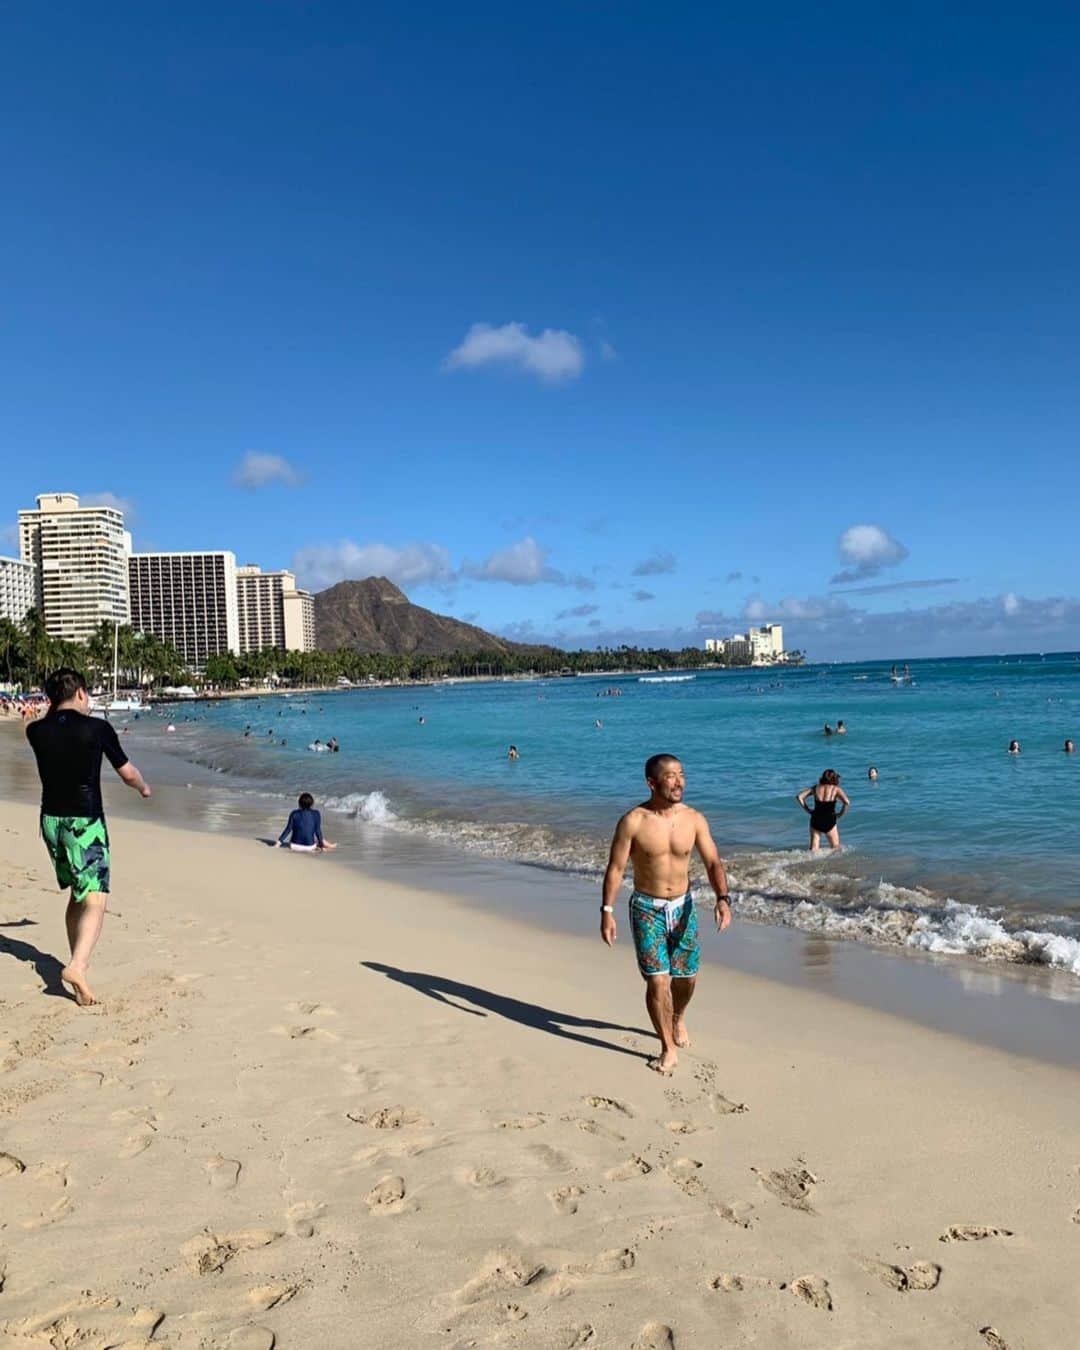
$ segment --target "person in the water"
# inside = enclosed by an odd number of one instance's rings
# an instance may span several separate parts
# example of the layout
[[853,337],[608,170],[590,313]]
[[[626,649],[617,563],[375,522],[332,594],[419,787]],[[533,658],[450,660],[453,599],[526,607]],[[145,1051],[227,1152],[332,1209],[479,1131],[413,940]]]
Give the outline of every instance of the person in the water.
[[1064,753],[1071,754],[1075,752],[1075,743],[1070,739],[1066,739],[1063,748]]
[[838,827],[839,818],[845,815],[850,805],[850,801],[840,785],[840,775],[832,768],[824,770],[817,785],[805,789],[798,794],[796,799],[801,807],[810,815],[810,851],[819,851],[821,836],[826,836],[832,849],[841,849]]

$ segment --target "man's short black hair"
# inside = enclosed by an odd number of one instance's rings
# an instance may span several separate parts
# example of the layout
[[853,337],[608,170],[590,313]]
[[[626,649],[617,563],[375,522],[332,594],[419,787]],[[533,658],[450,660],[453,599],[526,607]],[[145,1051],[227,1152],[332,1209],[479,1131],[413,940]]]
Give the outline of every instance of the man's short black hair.
[[657,781],[660,772],[664,764],[668,762],[680,763],[677,756],[667,753],[659,753],[652,756],[645,762],[644,775],[647,781]]
[[83,674],[72,668],[65,667],[57,670],[47,677],[43,688],[49,701],[54,707],[71,699],[81,690],[87,690],[87,685]]
[[314,804],[314,797],[309,793],[306,792],[300,795],[298,802],[299,808],[303,810],[308,810],[313,808]]

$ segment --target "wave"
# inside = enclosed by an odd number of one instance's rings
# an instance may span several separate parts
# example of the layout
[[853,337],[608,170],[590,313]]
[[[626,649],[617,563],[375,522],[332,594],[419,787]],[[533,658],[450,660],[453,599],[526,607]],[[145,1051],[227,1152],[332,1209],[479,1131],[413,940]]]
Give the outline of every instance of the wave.
[[692,674],[679,674],[675,675],[643,676],[638,678],[638,683],[663,683],[691,681],[696,679],[696,675]]
[[[828,870],[827,860],[796,850],[751,852],[730,857],[727,868],[738,917],[838,939],[949,956],[967,956],[987,962],[1048,967],[1080,976],[1080,923],[1059,915],[1051,919],[1069,933],[1008,927],[999,912],[935,895],[918,887],[901,887],[884,880],[872,882]],[[561,832],[535,823],[409,817],[396,813],[384,791],[377,790],[324,799],[324,805],[366,824],[420,837],[495,859],[601,879],[606,863],[606,846],[594,834]],[[691,877],[708,904],[708,886],[704,874],[695,869]]]

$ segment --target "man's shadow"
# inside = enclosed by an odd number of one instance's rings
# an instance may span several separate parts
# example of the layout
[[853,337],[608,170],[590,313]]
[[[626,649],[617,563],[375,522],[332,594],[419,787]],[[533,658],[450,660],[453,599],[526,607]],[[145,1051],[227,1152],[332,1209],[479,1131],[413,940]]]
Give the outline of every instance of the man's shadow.
[[[645,1059],[651,1058],[650,1054],[568,1029],[572,1027],[626,1032],[647,1037],[654,1034],[641,1029],[560,1012],[441,976],[403,970],[377,962],[363,961],[361,965],[390,979],[413,988],[431,998],[471,1015],[484,1016],[491,1012],[523,1025],[557,1036],[602,1049]],[[462,1000],[477,1006],[467,1007],[452,1000]]]
[[[60,977],[64,964],[54,956],[44,953],[32,945],[0,934],[0,954],[8,954],[23,962],[32,965],[45,986],[43,993],[50,996],[58,996],[69,1000],[73,997],[64,986]],[[15,923],[0,925],[0,927],[16,927],[23,926],[34,921],[21,920]]]

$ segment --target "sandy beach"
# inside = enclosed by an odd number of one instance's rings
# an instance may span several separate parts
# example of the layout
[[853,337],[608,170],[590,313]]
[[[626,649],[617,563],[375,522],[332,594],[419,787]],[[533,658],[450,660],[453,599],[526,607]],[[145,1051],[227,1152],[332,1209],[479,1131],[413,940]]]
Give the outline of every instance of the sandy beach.
[[0,873],[0,1345],[85,1347],[552,1347],[987,1347],[1034,1350],[1075,1344],[1080,1253],[1080,1075],[741,972],[707,967],[690,1015],[693,1044],[670,1081],[644,1068],[652,1041],[626,932],[616,948],[468,907],[433,891],[362,878],[331,859],[281,854],[248,841],[115,817],[113,909],[92,971],[102,1003],[81,1011],[59,987],[63,908],[37,834],[34,807],[5,805]]

